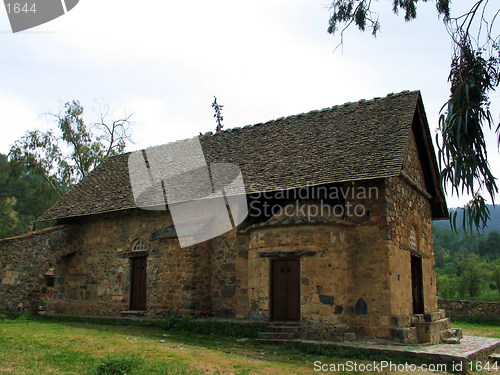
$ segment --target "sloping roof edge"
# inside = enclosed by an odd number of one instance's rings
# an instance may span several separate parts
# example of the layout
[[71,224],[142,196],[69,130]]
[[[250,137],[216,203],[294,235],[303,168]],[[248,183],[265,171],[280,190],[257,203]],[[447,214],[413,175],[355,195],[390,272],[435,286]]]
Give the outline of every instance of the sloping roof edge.
[[[422,147],[417,147],[423,169],[426,170],[426,181],[427,187],[431,196],[432,216],[434,220],[440,220],[449,219],[449,212],[447,206],[446,199],[440,181],[440,174],[437,162],[436,155],[428,122],[424,107],[421,93],[419,93],[417,101],[415,116],[418,116],[419,121],[416,123],[420,124],[420,134],[421,138],[416,143],[420,142]],[[418,138],[419,134],[417,132],[416,137]]]
[[[307,113],[280,118],[263,123],[236,128],[228,129],[220,133],[203,135],[199,139],[213,139],[216,144],[232,138],[243,136],[249,129],[253,135],[257,129],[271,128],[287,121],[293,123],[308,117],[317,117],[328,116],[331,111],[360,111],[362,106],[373,106],[376,102],[403,103],[403,112],[399,124],[395,124],[399,129],[398,142],[404,142],[408,137],[412,128],[412,119],[418,114],[420,120],[424,151],[419,149],[421,161],[424,155],[432,162],[426,166],[423,162],[423,167],[428,169],[432,188],[430,192],[433,197],[433,217],[438,218],[447,218],[446,203],[439,182],[437,164],[421,96],[419,91],[404,91],[397,94],[390,94],[386,97],[347,103],[320,110],[311,111]],[[38,219],[44,221],[93,215],[126,210],[137,208],[133,203],[124,199],[122,204],[105,207],[94,207],[90,210],[77,210],[82,204],[78,202],[78,197],[82,197],[82,191],[88,194],[89,181],[92,181],[91,175],[102,173],[102,169],[112,169],[122,162],[130,152],[108,158],[54,205]],[[375,169],[359,171],[357,175],[347,179],[343,179],[338,176],[323,176],[324,178],[317,178],[310,186],[339,182],[367,180],[392,177],[398,176],[405,156],[404,147],[397,146],[392,152],[390,160],[383,159],[388,167],[384,169]],[[118,198],[123,197],[128,194],[126,185],[117,190]],[[286,185],[284,189],[274,189],[277,190],[286,190],[304,186],[291,183]],[[274,191],[271,189],[254,191],[250,189],[247,193]],[[82,183],[87,187],[82,189]],[[402,107],[398,103],[397,108]],[[96,193],[91,189],[90,193]]]

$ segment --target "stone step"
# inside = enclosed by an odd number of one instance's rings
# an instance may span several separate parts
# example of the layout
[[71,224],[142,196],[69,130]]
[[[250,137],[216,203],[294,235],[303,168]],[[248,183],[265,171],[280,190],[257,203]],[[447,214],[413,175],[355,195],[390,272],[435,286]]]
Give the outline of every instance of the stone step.
[[417,323],[417,333],[419,341],[425,343],[435,344],[444,343],[455,344],[459,344],[462,337],[462,333],[460,329],[455,329],[451,328],[449,318],[444,318],[436,321],[428,322]]
[[298,340],[294,339],[268,339],[258,338],[257,341],[260,342],[270,344],[283,344],[295,342]]
[[258,337],[261,339],[269,339],[273,340],[278,339],[292,339],[297,338],[297,333],[291,332],[272,332],[267,331],[263,332],[259,332]]
[[263,329],[263,331],[270,332],[284,332],[299,333],[301,328],[300,326],[290,326],[284,325],[286,326],[278,325],[269,325],[269,326]]
[[267,324],[270,326],[301,326],[301,323],[297,321],[271,321]]
[[333,341],[340,342],[350,341],[354,341],[356,340],[356,336],[354,332],[335,332],[332,337]]
[[462,330],[460,329],[455,328],[451,328],[442,332],[443,338],[450,338],[455,337],[460,339],[463,337]]
[[500,365],[500,353],[494,353],[490,355],[489,358],[494,364]]
[[456,337],[450,337],[442,340],[442,343],[447,344],[460,344],[460,338]]
[[462,333],[461,329],[457,329],[451,328],[452,329],[445,330],[440,332],[442,343],[451,344],[460,344],[460,341],[462,337]]
[[434,312],[424,314],[423,318],[425,322],[432,322],[444,319],[446,316],[445,310],[441,309],[438,310]]
[[341,333],[344,332],[353,332],[351,331],[352,327],[351,326],[344,323],[339,323],[335,325],[335,332]]
[[[429,322],[420,322],[416,324],[417,329],[417,333],[419,341],[423,343],[438,344],[449,338],[454,337],[460,338],[460,333],[455,330],[451,330],[450,322],[449,318],[444,318],[435,321]],[[454,342],[457,340],[450,340],[450,342]]]
[[439,320],[431,322],[421,322],[416,324],[417,329],[420,333],[420,331],[428,333],[432,333],[447,330],[451,328],[449,318],[444,318]]
[[133,310],[125,310],[127,311],[122,311],[120,312],[120,316],[125,317],[144,317],[145,315],[145,311]]
[[419,323],[424,323],[425,321],[424,314],[413,314],[410,318],[412,327],[413,326],[415,326]]

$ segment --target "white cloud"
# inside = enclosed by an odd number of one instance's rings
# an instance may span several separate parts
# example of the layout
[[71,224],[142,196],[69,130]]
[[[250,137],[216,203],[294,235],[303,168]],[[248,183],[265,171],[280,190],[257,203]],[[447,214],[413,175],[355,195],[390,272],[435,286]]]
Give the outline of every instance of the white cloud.
[[25,134],[27,130],[48,130],[48,124],[43,115],[36,113],[23,99],[16,95],[5,91],[0,91],[0,127],[1,131],[0,144],[0,153],[8,153],[11,144]]
[[[6,47],[0,57],[2,72],[2,89],[24,105],[23,109],[7,103],[5,94],[0,95],[0,118],[17,124],[18,134],[11,129],[3,134],[0,150],[6,150],[7,145],[30,128],[45,108],[59,108],[58,103],[75,98],[80,99],[88,115],[88,105],[94,97],[102,98],[116,108],[123,108],[135,113],[134,120],[138,122],[134,132],[137,144],[131,148],[140,148],[188,137],[214,129],[213,111],[210,106],[215,94],[224,106],[225,127],[231,127],[257,123],[283,116],[408,89],[421,89],[431,129],[436,129],[439,109],[448,97],[447,75],[449,70],[450,42],[441,21],[437,19],[434,4],[420,4],[418,20],[405,24],[401,16],[392,16],[390,5],[384,2],[374,3],[378,8],[383,27],[377,40],[354,29],[346,35],[344,52],[332,53],[339,39],[326,34],[329,1],[283,0],[242,2],[226,0],[180,2],[180,1],[83,0],[66,15],[26,33],[0,35],[0,39]],[[494,139],[489,135],[490,160],[496,175],[500,176],[500,160]],[[6,19],[0,19],[0,26],[7,30]]]

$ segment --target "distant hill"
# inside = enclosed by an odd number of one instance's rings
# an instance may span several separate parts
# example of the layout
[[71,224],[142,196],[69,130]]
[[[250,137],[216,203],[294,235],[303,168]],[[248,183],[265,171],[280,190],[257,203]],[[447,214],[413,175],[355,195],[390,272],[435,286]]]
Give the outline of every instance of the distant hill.
[[[487,226],[484,231],[485,234],[495,230],[500,232],[500,206],[487,205],[490,212],[491,221],[489,221]],[[457,230],[461,232],[462,230],[461,226],[463,213],[463,209],[458,208],[456,209],[450,209],[451,213],[458,210],[457,221]],[[451,229],[449,220],[441,220],[439,221],[434,221],[433,226],[437,228],[442,228]]]

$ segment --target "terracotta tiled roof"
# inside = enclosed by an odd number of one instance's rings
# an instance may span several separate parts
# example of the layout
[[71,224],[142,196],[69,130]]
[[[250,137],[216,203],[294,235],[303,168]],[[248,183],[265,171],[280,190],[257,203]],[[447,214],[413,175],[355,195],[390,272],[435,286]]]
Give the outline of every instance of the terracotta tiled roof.
[[[233,163],[239,166],[242,172],[247,193],[280,190],[319,184],[396,176],[400,174],[406,146],[417,106],[421,100],[419,91],[396,93],[386,97],[356,102],[278,119],[266,123],[225,130],[219,133],[200,136],[200,140],[207,163],[222,162]],[[41,216],[41,220],[48,220],[95,214],[132,208],[136,207],[132,194],[128,172],[128,153],[107,159]]]

